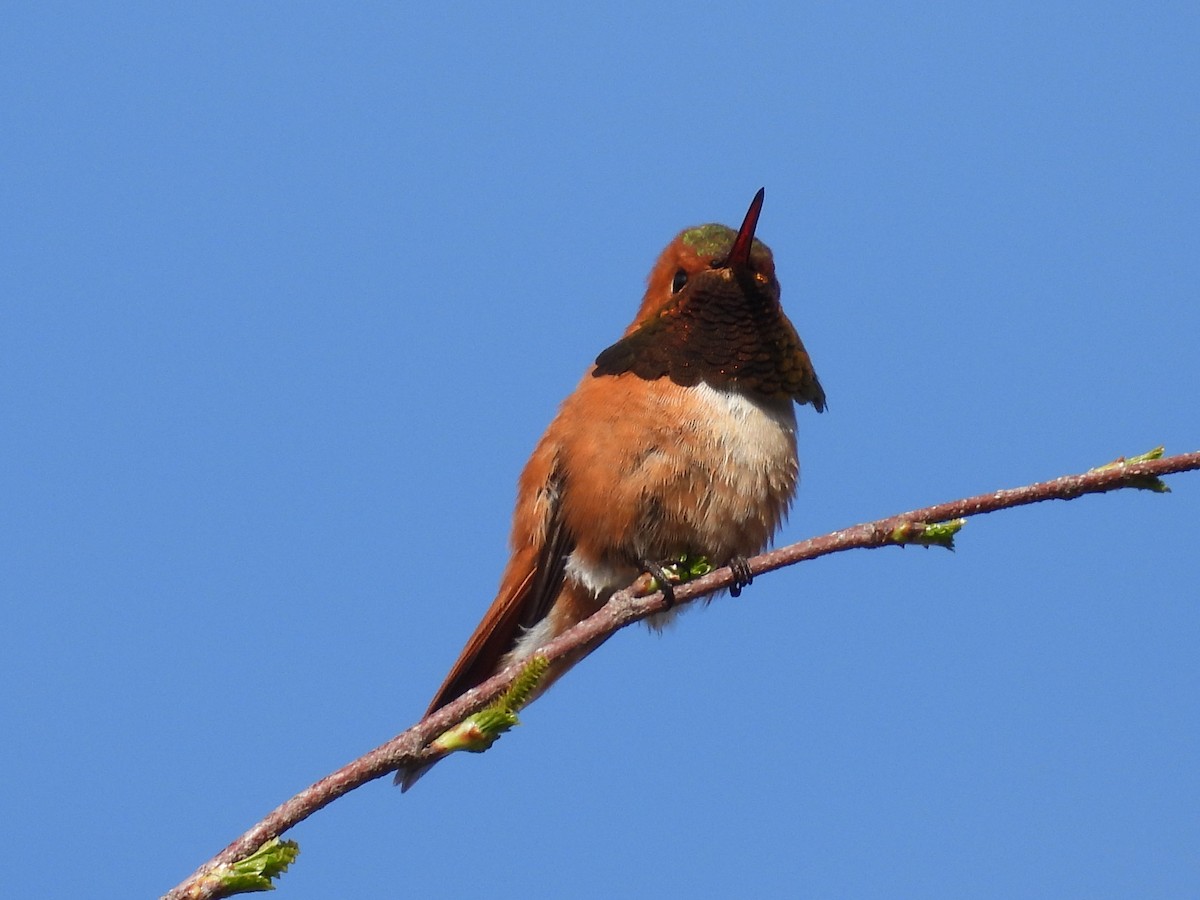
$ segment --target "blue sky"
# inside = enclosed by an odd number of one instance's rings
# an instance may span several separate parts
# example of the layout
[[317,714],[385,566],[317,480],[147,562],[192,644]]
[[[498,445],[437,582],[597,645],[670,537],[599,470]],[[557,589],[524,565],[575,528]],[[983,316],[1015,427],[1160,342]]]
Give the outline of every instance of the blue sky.
[[[803,484],[782,542],[951,498],[1084,470],[1126,453],[1198,448],[1200,15],[1195,4],[779,4],[556,6],[221,4],[40,5],[8,10],[0,37],[2,288],[0,478],[2,805],[8,825],[0,866],[12,896],[158,896],[293,792],[408,726],[421,711],[492,595],[503,563],[516,474],[561,399],[634,314],[650,263],[679,228],[713,220],[736,225],[758,186],[768,189],[758,234],[774,249],[785,301],[829,394],[828,413],[799,410]],[[303,849],[279,896],[313,898],[473,892],[513,896],[1186,897],[1200,882],[1200,611],[1196,541],[1200,477],[1181,475],[1168,497],[1132,492],[1013,511],[971,522],[954,554],[914,549],[845,554],[761,578],[741,597],[691,612],[663,637],[629,629],[572,673],[487,755],[447,761],[406,796],[380,781],[340,801],[291,833]]]

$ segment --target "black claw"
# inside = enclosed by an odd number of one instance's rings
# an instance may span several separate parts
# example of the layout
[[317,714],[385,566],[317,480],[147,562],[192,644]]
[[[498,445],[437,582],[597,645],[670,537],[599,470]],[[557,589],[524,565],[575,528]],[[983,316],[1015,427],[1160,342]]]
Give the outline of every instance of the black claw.
[[740,596],[742,589],[752,583],[753,575],[747,559],[741,556],[737,556],[729,561],[728,565],[735,577],[730,587],[730,595],[735,598]]
[[675,599],[673,587],[669,581],[668,576],[664,568],[659,564],[652,561],[645,561],[643,564],[644,569],[652,575],[658,584],[665,601],[664,611],[672,608],[675,603]]

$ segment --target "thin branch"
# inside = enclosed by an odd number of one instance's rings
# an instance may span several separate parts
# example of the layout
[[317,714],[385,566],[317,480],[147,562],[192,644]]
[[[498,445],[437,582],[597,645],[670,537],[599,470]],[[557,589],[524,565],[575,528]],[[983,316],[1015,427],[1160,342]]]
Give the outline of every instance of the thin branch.
[[[204,900],[226,896],[222,874],[223,868],[243,859],[344,794],[405,765],[438,755],[424,749],[431,740],[487,705],[510,686],[524,666],[518,662],[384,744],[324,778],[288,800],[164,896],[164,900]],[[1081,474],[948,502],[829,533],[765,553],[749,560],[751,572],[756,575],[803,561],[851,549],[921,542],[922,526],[1052,499],[1070,500],[1082,495],[1132,487],[1154,488],[1156,477],[1200,468],[1200,451],[1163,458],[1117,463]],[[615,594],[596,614],[573,627],[537,652],[552,661],[664,609],[663,594],[648,592],[653,582],[645,575],[628,588]],[[674,588],[675,605],[687,603],[732,585],[733,573],[724,568]]]

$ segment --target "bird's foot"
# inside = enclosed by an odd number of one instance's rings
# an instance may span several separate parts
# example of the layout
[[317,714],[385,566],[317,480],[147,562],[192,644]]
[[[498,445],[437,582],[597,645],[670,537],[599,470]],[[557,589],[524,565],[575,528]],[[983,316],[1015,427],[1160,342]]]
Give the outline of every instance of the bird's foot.
[[734,578],[729,590],[732,597],[739,597],[743,588],[750,585],[754,579],[747,559],[739,555],[731,559],[728,564],[733,574]]
[[[662,563],[651,561],[642,561],[642,568],[654,578],[666,601],[666,609],[670,609],[675,603],[673,586],[689,582],[711,572],[715,568],[705,556],[689,553],[683,553]],[[747,567],[743,584],[749,584],[750,574]]]
[[679,581],[678,574],[673,575],[662,565],[656,562],[647,560],[642,563],[643,568],[654,578],[657,586],[663,595],[665,603],[665,610],[671,609],[675,603],[675,599],[672,581]]

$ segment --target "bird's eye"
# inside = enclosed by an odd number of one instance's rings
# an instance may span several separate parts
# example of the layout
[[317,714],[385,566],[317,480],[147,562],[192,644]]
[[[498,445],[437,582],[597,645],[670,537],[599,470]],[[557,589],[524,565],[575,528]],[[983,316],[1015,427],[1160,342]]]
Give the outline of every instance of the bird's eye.
[[687,282],[688,276],[686,271],[680,268],[674,275],[671,288],[673,294],[681,291]]

